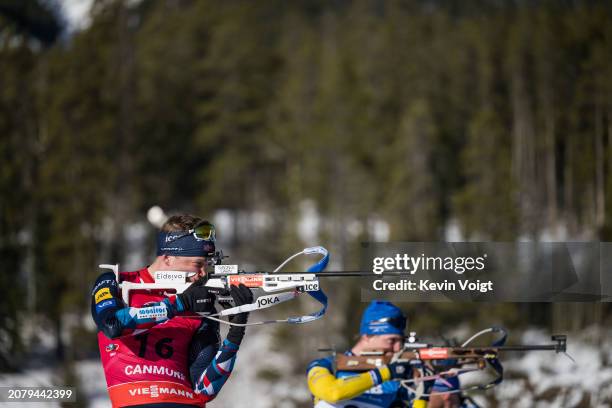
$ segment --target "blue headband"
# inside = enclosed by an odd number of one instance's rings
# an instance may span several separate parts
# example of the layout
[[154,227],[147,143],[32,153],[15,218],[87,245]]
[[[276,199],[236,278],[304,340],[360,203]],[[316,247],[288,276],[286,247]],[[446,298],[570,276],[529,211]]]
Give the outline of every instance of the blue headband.
[[360,327],[360,334],[365,335],[375,335],[396,334],[403,335],[406,327],[406,319],[401,310],[390,302],[380,301],[372,301],[363,314]]
[[[215,247],[214,242],[211,241],[197,240],[193,234],[188,234],[187,231],[174,231],[170,232],[159,232],[157,236],[157,256],[163,255],[193,257],[202,257],[211,256],[215,251]],[[176,237],[181,237],[177,239]]]

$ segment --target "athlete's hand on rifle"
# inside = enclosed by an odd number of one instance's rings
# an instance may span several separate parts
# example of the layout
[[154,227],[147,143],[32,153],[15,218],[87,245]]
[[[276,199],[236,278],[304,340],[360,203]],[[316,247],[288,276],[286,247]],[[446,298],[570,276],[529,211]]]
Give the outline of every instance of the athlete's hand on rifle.
[[388,367],[391,373],[391,380],[396,379],[398,380],[412,378],[413,376],[412,366],[410,361],[403,360],[388,364]]
[[[253,303],[253,295],[251,291],[248,287],[241,283],[239,286],[232,285],[230,288],[230,294],[233,300],[236,307],[244,305]],[[237,324],[244,324],[247,322],[249,313],[240,313],[233,315],[229,316],[229,322]]]
[[215,293],[209,288],[204,285],[204,280],[200,279],[187,288],[183,293],[177,295],[178,298],[183,306],[184,310],[199,313],[208,313],[210,314],[215,313],[214,305],[215,299]]
[[[241,325],[239,326],[231,325],[226,339],[239,346],[245,333],[245,328],[243,325],[247,323],[249,313],[240,313],[238,314],[229,316],[230,323]],[[233,299],[236,306],[240,306],[253,303],[253,295],[250,289],[243,284],[237,286],[231,285],[230,294]]]

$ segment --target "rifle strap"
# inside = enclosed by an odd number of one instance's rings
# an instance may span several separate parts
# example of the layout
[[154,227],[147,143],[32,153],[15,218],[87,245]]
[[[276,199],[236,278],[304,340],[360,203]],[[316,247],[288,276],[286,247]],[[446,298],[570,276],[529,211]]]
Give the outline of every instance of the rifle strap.
[[[320,303],[322,307],[319,311],[306,315],[298,317],[291,317],[287,319],[287,323],[300,324],[316,320],[322,317],[326,311],[328,302],[328,298],[321,288],[317,291],[307,292],[309,295]],[[313,273],[322,272],[327,267],[329,260],[329,253],[323,247],[318,247],[323,251],[319,252],[325,256],[315,264],[310,266],[306,272]]]

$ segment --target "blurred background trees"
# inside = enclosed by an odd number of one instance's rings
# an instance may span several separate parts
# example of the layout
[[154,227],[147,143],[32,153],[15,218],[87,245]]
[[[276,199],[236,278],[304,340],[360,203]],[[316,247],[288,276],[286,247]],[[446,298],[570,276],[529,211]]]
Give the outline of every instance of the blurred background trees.
[[[227,250],[261,268],[271,266],[290,250],[318,242],[332,249],[334,268],[358,268],[358,242],[370,240],[612,240],[612,14],[608,4],[592,1],[555,2],[357,1],[95,1],[89,27],[73,33],[62,32],[63,18],[48,2],[0,0],[0,286],[0,370],[14,368],[35,336],[25,336],[27,326],[46,327],[55,334],[57,357],[72,359],[84,352],[63,346],[88,318],[88,291],[100,262],[116,261],[135,268],[151,257],[153,227],[144,222],[148,207],[223,217],[229,227],[219,232]],[[501,305],[498,312],[510,326],[531,323],[568,325],[575,329],[610,318],[610,307],[599,305]],[[483,319],[479,305],[467,305],[460,313],[443,305],[414,305],[410,310],[430,314],[423,328],[441,331],[458,320]],[[333,291],[332,301],[345,306],[359,299],[355,285]],[[146,245],[141,259],[132,257],[134,236]],[[354,330],[349,319],[338,323]]]

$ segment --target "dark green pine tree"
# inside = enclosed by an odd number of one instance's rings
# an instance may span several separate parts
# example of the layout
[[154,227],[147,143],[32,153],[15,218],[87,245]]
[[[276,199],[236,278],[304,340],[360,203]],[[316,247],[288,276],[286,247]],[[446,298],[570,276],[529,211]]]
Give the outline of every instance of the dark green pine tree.
[[37,199],[37,191],[40,185],[39,168],[45,157],[41,147],[45,137],[39,126],[40,108],[37,104],[37,97],[44,85],[39,78],[40,58],[61,32],[61,27],[56,13],[41,2],[4,1],[0,5],[0,211],[0,258],[2,262],[2,272],[0,276],[0,296],[3,300],[0,304],[0,336],[3,340],[0,346],[0,371],[16,368],[25,350],[21,335],[25,321],[33,318],[36,308],[36,271],[41,265],[41,260],[36,256],[37,238],[37,221],[40,210],[40,203]]
[[[91,27],[86,31],[76,34],[67,45],[56,48],[43,58],[44,69],[40,74],[45,86],[39,97],[41,134],[45,135],[40,144],[44,158],[40,167],[40,182],[35,198],[40,204],[38,235],[41,264],[37,269],[38,279],[39,307],[51,321],[58,337],[57,352],[59,358],[74,356],[75,348],[67,349],[72,353],[67,356],[61,340],[62,316],[68,312],[81,314],[88,311],[90,286],[98,272],[97,265],[98,244],[104,241],[104,235],[110,233],[120,237],[122,227],[107,219],[117,208],[114,199],[119,176],[126,174],[121,172],[122,149],[126,135],[122,88],[121,49],[123,39],[117,37],[121,31],[119,22],[122,6],[118,3],[103,7],[95,8]],[[121,182],[131,182],[128,177]],[[111,231],[105,229],[105,225],[111,227]]]

